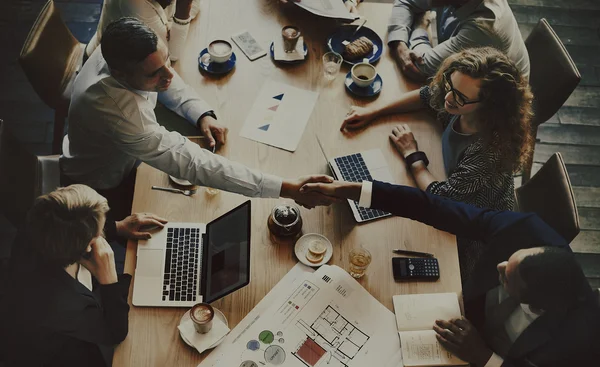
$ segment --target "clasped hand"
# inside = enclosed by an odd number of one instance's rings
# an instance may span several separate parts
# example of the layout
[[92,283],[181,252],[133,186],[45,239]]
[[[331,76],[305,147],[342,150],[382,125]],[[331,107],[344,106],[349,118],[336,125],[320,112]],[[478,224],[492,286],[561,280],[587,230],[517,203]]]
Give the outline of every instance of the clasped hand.
[[281,191],[281,196],[284,197],[294,199],[296,203],[311,210],[316,206],[328,206],[333,203],[341,201],[340,199],[316,190],[300,190],[307,184],[318,184],[326,186],[331,184],[335,181],[332,177],[325,175],[312,175],[301,177],[295,180],[284,181]]

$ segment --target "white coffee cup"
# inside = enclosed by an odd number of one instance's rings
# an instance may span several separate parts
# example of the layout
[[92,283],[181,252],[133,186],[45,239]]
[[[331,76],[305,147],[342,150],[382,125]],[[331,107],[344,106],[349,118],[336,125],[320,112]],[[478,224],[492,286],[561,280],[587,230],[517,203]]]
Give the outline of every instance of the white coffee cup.
[[233,52],[232,44],[225,40],[213,40],[208,46],[208,52],[210,56],[210,61],[217,63],[223,63],[229,60]]
[[376,78],[377,74],[375,67],[372,65],[366,59],[362,62],[354,65],[351,70],[351,76],[353,81],[357,86],[362,87],[367,87],[371,85]]

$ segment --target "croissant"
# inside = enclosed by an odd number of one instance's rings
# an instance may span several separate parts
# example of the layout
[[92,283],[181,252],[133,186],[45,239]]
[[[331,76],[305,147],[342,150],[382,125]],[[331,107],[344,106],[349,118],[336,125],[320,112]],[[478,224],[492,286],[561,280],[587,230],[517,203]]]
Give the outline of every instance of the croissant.
[[370,53],[373,49],[373,43],[367,37],[363,36],[345,46],[344,56],[348,59],[352,60],[360,58]]

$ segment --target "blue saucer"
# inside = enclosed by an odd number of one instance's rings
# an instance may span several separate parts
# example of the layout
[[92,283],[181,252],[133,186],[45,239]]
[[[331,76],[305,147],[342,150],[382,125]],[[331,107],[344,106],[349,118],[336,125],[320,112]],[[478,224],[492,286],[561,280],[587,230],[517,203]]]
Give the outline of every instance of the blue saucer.
[[201,69],[207,73],[216,75],[225,74],[231,71],[235,67],[236,61],[236,55],[232,52],[230,59],[223,63],[218,63],[210,62],[210,56],[208,53],[207,47],[201,51],[201,52],[198,58],[198,64]]
[[367,58],[371,64],[375,63],[381,57],[383,50],[383,40],[373,30],[365,26],[364,26],[354,35],[352,35],[358,26],[356,25],[346,25],[341,27],[327,39],[327,45],[330,51],[333,51],[343,56],[345,48],[345,46],[341,43],[346,40],[351,42],[363,36],[367,37],[373,44],[373,50],[368,54],[363,57],[351,61],[344,58],[344,62],[351,65],[362,62],[364,58]]
[[345,86],[348,91],[353,94],[359,97],[373,97],[379,94],[382,90],[383,82],[381,77],[378,73],[371,85],[364,87],[360,87],[355,84],[351,76],[351,71],[346,75],[345,82]]
[[272,42],[270,46],[270,53],[272,60],[278,63],[287,64],[296,64],[301,63],[305,61],[308,54],[308,49],[306,43],[304,43],[304,59],[300,60],[294,60],[290,61],[282,60],[275,60],[274,55],[274,42]]

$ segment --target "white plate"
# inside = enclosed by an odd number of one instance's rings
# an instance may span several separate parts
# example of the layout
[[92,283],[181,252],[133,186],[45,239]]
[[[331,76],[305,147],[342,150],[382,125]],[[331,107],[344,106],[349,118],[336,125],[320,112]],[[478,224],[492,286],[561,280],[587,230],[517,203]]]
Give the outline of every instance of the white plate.
[[[215,312],[215,316],[218,317],[228,328],[228,322],[226,318],[222,312],[218,309],[214,307],[213,308]],[[190,316],[190,310],[188,310],[182,317],[179,325],[181,325],[191,319]],[[207,348],[207,349],[211,349],[216,347],[217,346],[225,339],[228,334],[227,334],[218,340]],[[188,345],[193,348],[195,347],[190,343],[188,341],[183,335],[180,330],[180,336],[183,341]]]
[[187,180],[174,177],[174,176],[169,175],[169,179],[174,183],[180,186],[194,186],[192,183]]
[[[331,259],[333,251],[333,247],[330,241],[326,237],[319,234],[313,233],[309,233],[304,235],[296,242],[295,249],[295,254],[299,261],[308,266],[313,267],[318,267],[327,263]],[[312,263],[306,259],[306,254],[309,250],[308,248],[311,240],[318,239],[323,241],[326,245],[327,249],[320,263]]]

